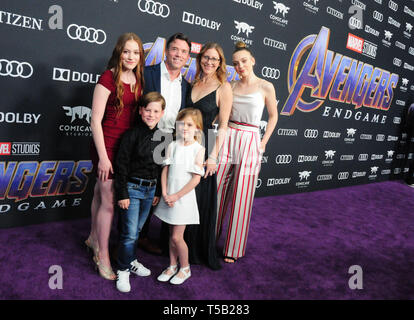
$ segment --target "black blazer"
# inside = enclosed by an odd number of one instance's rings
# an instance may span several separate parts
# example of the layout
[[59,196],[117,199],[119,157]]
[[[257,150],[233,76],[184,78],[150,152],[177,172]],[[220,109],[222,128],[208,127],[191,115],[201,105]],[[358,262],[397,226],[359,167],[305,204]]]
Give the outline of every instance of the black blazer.
[[[149,66],[144,67],[144,79],[145,83],[144,90],[144,94],[149,92],[156,91],[161,93],[161,77],[160,64]],[[190,84],[183,77],[181,84],[181,103],[180,110],[186,107],[187,103],[186,98],[187,100],[187,92],[189,92],[191,88]]]

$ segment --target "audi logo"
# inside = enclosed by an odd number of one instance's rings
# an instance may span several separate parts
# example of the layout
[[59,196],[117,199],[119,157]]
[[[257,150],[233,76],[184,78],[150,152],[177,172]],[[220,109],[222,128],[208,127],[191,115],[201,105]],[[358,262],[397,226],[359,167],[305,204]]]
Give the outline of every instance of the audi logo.
[[349,175],[349,172],[339,172],[338,176],[338,180],[344,180],[348,179]]
[[[157,2],[151,0],[147,0],[143,1],[144,0],[139,0],[137,4],[139,9],[141,12],[150,14],[164,18],[168,17],[170,13],[170,9],[168,5]],[[141,2],[145,2],[144,6]]]
[[91,27],[79,26],[75,24],[70,24],[67,29],[67,33],[68,37],[74,40],[86,41],[90,43],[92,43],[103,44],[106,40],[107,37],[105,32],[104,31],[100,29],[96,29]]
[[383,14],[377,11],[374,11],[373,14],[373,18],[378,21],[381,22],[383,21]]
[[401,66],[402,62],[400,59],[396,58],[393,59],[393,64],[397,66]]
[[277,155],[275,160],[276,164],[287,164],[291,163],[292,159],[292,155]]
[[266,66],[262,68],[262,76],[268,78],[276,80],[279,79],[280,75],[280,70],[275,68],[271,68]]
[[316,129],[306,129],[304,133],[304,137],[307,138],[317,138],[318,136],[318,130]]
[[[20,62],[15,60],[9,61],[5,59],[0,59],[0,75],[3,76],[19,77],[24,78],[28,78],[32,76],[33,72],[33,67],[27,62]],[[27,66],[26,68],[24,67]]]
[[395,2],[391,0],[390,0],[388,4],[388,6],[391,10],[396,11],[398,10],[398,4]]

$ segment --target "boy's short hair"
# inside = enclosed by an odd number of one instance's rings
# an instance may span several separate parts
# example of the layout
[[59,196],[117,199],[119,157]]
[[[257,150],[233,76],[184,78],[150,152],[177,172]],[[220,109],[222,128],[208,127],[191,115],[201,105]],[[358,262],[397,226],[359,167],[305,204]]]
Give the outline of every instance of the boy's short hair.
[[156,102],[161,102],[162,111],[163,110],[165,110],[166,103],[164,97],[158,92],[154,91],[146,94],[141,98],[141,101],[140,106],[145,108],[146,107],[147,107],[149,103]]

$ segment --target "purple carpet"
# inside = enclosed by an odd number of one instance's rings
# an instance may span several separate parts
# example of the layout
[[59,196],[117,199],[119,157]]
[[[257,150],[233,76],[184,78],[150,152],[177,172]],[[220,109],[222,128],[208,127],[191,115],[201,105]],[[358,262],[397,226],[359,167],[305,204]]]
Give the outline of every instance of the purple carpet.
[[[138,250],[139,260],[152,270],[152,276],[145,278],[131,277],[132,290],[128,295],[116,291],[115,283],[100,278],[94,270],[91,258],[82,243],[89,233],[89,219],[68,221],[0,230],[0,299],[142,299],[146,300],[217,299],[227,300],[240,299],[266,300],[271,299],[414,299],[414,189],[398,181],[394,181],[322,191],[270,197],[255,199],[246,255],[233,265],[223,264],[223,270],[214,271],[202,266],[192,265],[192,278],[181,286],[159,283],[155,278],[168,264],[168,258],[150,255]],[[63,289],[49,289],[49,268],[54,264],[63,268]],[[363,289],[350,290],[348,283],[352,274],[347,274],[351,265],[359,265],[363,272]],[[154,217],[152,226],[154,235],[159,227],[158,221]]]

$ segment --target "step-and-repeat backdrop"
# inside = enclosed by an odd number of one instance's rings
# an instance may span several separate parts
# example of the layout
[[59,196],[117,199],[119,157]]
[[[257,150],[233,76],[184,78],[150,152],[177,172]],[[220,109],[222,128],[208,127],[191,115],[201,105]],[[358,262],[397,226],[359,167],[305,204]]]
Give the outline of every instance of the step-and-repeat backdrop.
[[[237,77],[231,64],[231,55],[236,41],[241,40],[250,46],[256,57],[255,73],[274,84],[279,102],[279,121],[265,152],[257,188],[257,197],[333,188],[403,178],[413,160],[413,152],[409,148],[411,137],[405,130],[405,115],[414,93],[414,46],[413,41],[414,1],[368,0],[279,0],[275,1],[261,0],[112,0],[66,1],[2,0],[0,6],[0,36],[2,40],[0,58],[0,227],[6,227],[88,216],[94,181],[89,153],[91,104],[93,88],[104,69],[119,35],[125,32],[136,32],[145,44],[147,66],[162,61],[165,55],[165,41],[173,32],[185,32],[192,41],[191,57],[182,72],[190,82],[194,77],[196,54],[204,43],[214,41],[222,44],[227,60],[229,81]],[[263,135],[267,124],[266,111],[260,124]]]

